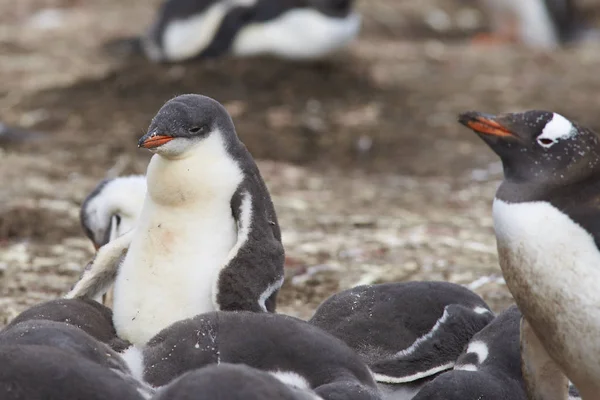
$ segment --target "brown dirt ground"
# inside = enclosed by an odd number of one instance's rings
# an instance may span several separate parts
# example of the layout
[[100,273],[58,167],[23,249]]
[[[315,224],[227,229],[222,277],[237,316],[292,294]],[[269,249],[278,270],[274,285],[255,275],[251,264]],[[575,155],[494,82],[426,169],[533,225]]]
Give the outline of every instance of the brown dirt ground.
[[[497,112],[537,108],[555,110],[594,128],[600,128],[600,44],[588,43],[544,55],[516,46],[472,46],[468,37],[486,26],[483,14],[467,0],[357,0],[365,21],[360,37],[345,52],[319,63],[293,63],[266,58],[221,60],[173,66],[153,65],[142,60],[119,60],[103,52],[100,45],[108,39],[141,31],[151,19],[157,0],[23,0],[0,2],[0,121],[41,132],[41,139],[0,141],[0,326],[29,305],[61,295],[72,285],[93,251],[78,225],[78,210],[83,197],[105,176],[144,172],[150,154],[137,149],[135,144],[162,103],[175,95],[188,92],[204,93],[224,103],[233,115],[240,136],[257,159],[277,207],[288,256],[288,278],[281,295],[280,311],[306,318],[328,295],[356,284],[438,278],[471,286],[498,311],[511,302],[498,267],[490,211],[491,200],[501,177],[501,167],[492,152],[471,133],[456,123],[456,113],[470,109]],[[443,10],[448,15],[449,29],[440,33],[426,24]],[[599,3],[593,0],[585,2],[587,15],[598,15]],[[40,12],[46,7],[56,7],[59,13]]]

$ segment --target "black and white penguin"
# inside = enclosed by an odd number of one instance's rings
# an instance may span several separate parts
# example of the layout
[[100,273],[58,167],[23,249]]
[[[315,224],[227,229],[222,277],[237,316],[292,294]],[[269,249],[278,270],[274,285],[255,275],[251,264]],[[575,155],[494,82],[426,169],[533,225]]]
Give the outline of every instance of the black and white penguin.
[[[267,188],[251,155],[237,136],[232,120],[223,106],[213,99],[198,95],[181,95],[167,102],[153,119],[147,134],[140,139],[139,145],[154,152],[146,173],[148,190],[137,228],[100,248],[92,263],[67,297],[95,296],[109,285],[118,270],[114,287],[113,321],[119,336],[137,345],[145,343],[162,329],[177,321],[213,310],[246,310],[258,312],[274,312],[276,296],[283,282],[284,250],[281,241],[281,234],[273,204]],[[125,260],[118,266],[118,259],[126,252]]]
[[422,389],[413,400],[457,400],[474,399],[497,400],[527,400],[521,372],[520,343],[520,326],[521,314],[516,306],[512,306],[500,314],[488,325],[473,337],[464,351],[457,360],[453,370],[443,373],[427,384]]
[[410,398],[428,381],[441,372],[452,369],[456,360],[472,336],[488,324],[495,317],[486,303],[476,294],[462,286],[446,282],[415,282],[390,283],[356,287],[333,295],[321,304],[309,322],[342,340],[358,353],[364,362],[369,366],[386,397],[397,399]]
[[241,364],[234,364],[223,363],[216,365],[211,365],[186,373],[158,391],[153,400],[198,400],[198,393],[202,393],[205,398],[224,400],[263,400],[267,399],[288,400],[318,400],[322,399],[310,390],[304,390],[288,386],[270,374]]
[[381,397],[370,371],[357,354],[340,340],[312,325],[293,317],[278,314],[241,311],[237,312],[210,312],[173,324],[151,339],[143,349],[144,380],[155,387],[166,385],[184,373],[209,365],[223,363],[244,364],[269,373],[288,385],[304,391],[312,390],[323,399],[374,400]]
[[84,357],[52,347],[35,345],[0,345],[0,399],[5,400],[58,400],[75,399],[98,400],[118,399],[123,400],[138,400],[149,399],[151,395],[140,393],[136,387],[113,370],[100,365]]
[[80,221],[85,234],[92,242],[96,250],[110,241],[126,233],[134,228],[142,208],[146,192],[146,178],[142,175],[132,175],[102,180],[85,199],[81,206],[80,213]]
[[[142,208],[146,192],[146,178],[142,175],[133,175],[102,180],[85,199],[80,210],[80,221],[86,235],[92,242],[96,250],[102,246],[134,228]],[[95,300],[107,306],[112,306],[112,290],[108,290],[105,294],[97,296]]]
[[4,329],[7,330],[18,324],[28,321],[45,320],[50,321],[63,322],[74,326],[80,329],[102,343],[108,344],[111,348],[118,352],[122,351],[129,347],[129,343],[117,337],[115,329],[112,322],[112,311],[108,308],[91,299],[57,299],[36,305],[24,311],[12,320]]
[[496,116],[474,112],[463,113],[458,120],[476,132],[503,161],[504,179],[497,192],[493,205],[493,215],[500,263],[506,283],[524,317],[521,333],[525,377],[531,397],[550,393],[553,398],[567,398],[567,379],[562,375],[561,369],[580,391],[583,399],[596,399],[600,390],[600,308],[600,293],[595,285],[600,279],[600,254],[598,247],[600,240],[600,202],[600,140],[596,133],[571,121],[557,113],[537,110]]
[[248,56],[268,54],[288,59],[318,59],[345,46],[356,37],[360,29],[361,18],[353,9],[354,0],[166,0],[161,7],[155,20],[148,32],[141,38],[112,41],[109,47],[121,48],[126,44],[132,50],[143,52],[150,59],[159,62],[178,62],[190,59],[216,57],[225,55]]
[[549,50],[557,48],[562,44],[574,38],[579,29],[576,14],[575,0],[482,0],[482,4],[486,7],[489,13],[494,34],[503,40],[517,41],[531,47]]

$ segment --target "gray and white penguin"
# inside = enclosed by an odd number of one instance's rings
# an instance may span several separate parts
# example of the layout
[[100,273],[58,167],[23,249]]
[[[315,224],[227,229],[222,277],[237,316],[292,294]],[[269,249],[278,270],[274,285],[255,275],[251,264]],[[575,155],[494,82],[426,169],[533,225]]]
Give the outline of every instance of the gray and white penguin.
[[57,299],[38,304],[25,310],[18,315],[5,327],[3,331],[11,329],[15,325],[30,321],[37,321],[42,320],[60,322],[69,324],[78,328],[97,340],[108,345],[115,351],[120,352],[128,348],[131,344],[119,338],[113,325],[112,318],[112,311],[108,308],[91,299],[81,299]]
[[501,39],[520,42],[529,47],[547,50],[551,50],[557,48],[563,44],[582,38],[585,34],[582,22],[577,14],[577,8],[574,0],[480,0],[489,13],[494,34]]
[[[244,311],[234,312],[218,311],[199,315],[173,324],[151,339],[137,354],[143,369],[143,375],[138,377],[155,387],[164,386],[183,374],[205,366],[224,363],[243,364],[271,374],[284,383],[301,391],[313,391],[323,399],[374,400],[380,399],[380,393],[369,369],[356,353],[340,340],[314,326],[294,317],[271,313],[257,313]],[[134,353],[130,352],[128,359],[134,364]]]
[[203,393],[204,397],[209,399],[230,400],[263,400],[267,399],[290,400],[321,400],[313,391],[288,386],[270,374],[242,364],[221,363],[217,365],[211,365],[185,373],[158,391],[152,400],[198,400],[198,393]]
[[[134,228],[142,208],[146,192],[146,178],[142,175],[132,175],[102,180],[88,195],[83,202],[80,209],[80,223],[86,235],[92,242],[96,251],[105,244],[130,231]],[[108,289],[105,294],[97,296],[95,300],[107,306],[112,307],[112,289]]]
[[600,140],[596,133],[554,112],[534,110],[521,113],[510,113],[496,116],[475,112],[461,114],[459,121],[476,132],[501,159],[504,169],[504,179],[497,191],[493,205],[493,215],[500,265],[508,287],[524,317],[521,332],[524,374],[529,396],[533,398],[563,399],[567,397],[568,377],[579,390],[583,399],[596,399],[600,389],[600,340],[600,294],[596,284],[600,279],[600,252],[598,248],[600,241]]
[[146,34],[139,38],[115,40],[106,46],[114,50],[142,53],[150,59],[159,62],[179,62],[192,59],[216,57],[228,55],[237,56],[250,56],[267,54],[283,58],[299,60],[320,58],[345,46],[356,37],[360,29],[361,18],[353,9],[354,0],[166,0],[160,8],[154,22]]
[[71,399],[104,400],[114,399],[127,400],[138,400],[149,399],[151,394],[140,392],[136,386],[114,371],[84,357],[53,347],[36,345],[0,344],[0,398],[4,400],[62,400]]
[[92,242],[96,250],[111,241],[135,228],[146,194],[146,178],[142,175],[131,175],[102,180],[96,186],[85,198],[80,209],[80,223],[86,235]]
[[521,314],[516,306],[512,306],[498,315],[490,324],[474,335],[464,351],[457,360],[453,370],[445,372],[424,386],[420,392],[415,396],[413,400],[475,400],[479,399],[494,400],[527,400],[521,372],[520,341],[520,326]]
[[[159,331],[177,321],[214,310],[268,312],[275,311],[276,296],[283,282],[284,251],[275,210],[267,188],[251,155],[236,134],[233,122],[224,107],[213,99],[198,95],[181,95],[167,102],[152,120],[147,134],[140,139],[139,145],[154,152],[147,171],[147,194],[136,228],[99,249],[97,255],[67,297],[94,297],[103,292],[115,278],[114,291],[113,320],[118,336],[135,344],[144,344]],[[123,263],[117,262],[126,253]]]
[[426,383],[441,372],[451,369],[471,337],[492,321],[495,316],[481,297],[464,287],[453,283],[432,281],[415,281],[413,282],[389,283],[356,287],[333,295],[321,304],[309,322],[342,340],[356,351],[373,372],[374,376],[386,398],[395,399],[410,399]]

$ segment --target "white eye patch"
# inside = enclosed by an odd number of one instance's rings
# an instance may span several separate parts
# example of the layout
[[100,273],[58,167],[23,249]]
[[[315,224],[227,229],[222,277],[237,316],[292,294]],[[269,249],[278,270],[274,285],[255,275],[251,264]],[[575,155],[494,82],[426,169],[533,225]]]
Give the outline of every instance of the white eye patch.
[[542,132],[543,133],[536,138],[539,145],[546,148],[550,147],[560,140],[567,139],[575,135],[577,131],[571,122],[559,114],[553,113],[552,119],[547,123]]

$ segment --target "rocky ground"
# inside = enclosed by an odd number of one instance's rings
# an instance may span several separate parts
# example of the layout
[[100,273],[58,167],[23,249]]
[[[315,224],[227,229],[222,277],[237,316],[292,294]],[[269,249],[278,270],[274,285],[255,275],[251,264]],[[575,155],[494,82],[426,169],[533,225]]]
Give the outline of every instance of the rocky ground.
[[[498,266],[491,217],[491,201],[502,174],[496,157],[476,136],[455,122],[457,113],[470,109],[497,112],[536,108],[553,110],[594,128],[600,128],[597,111],[600,105],[600,43],[587,43],[544,54],[510,45],[472,45],[471,36],[486,28],[486,17],[471,0],[357,0],[365,20],[360,37],[344,52],[322,62],[299,64],[266,58],[208,61],[172,66],[150,64],[143,60],[121,59],[104,51],[101,44],[110,39],[142,31],[151,19],[157,0],[78,0],[23,0],[0,3],[0,121],[34,131],[39,135],[0,138],[0,326],[29,305],[65,294],[93,253],[78,223],[80,202],[102,177],[144,172],[150,155],[135,144],[162,103],[175,95],[188,92],[204,93],[224,103],[234,118],[238,132],[256,158],[276,204],[287,252],[287,280],[280,297],[280,311],[307,318],[321,301],[334,292],[359,284],[394,281],[443,279],[470,286],[498,311],[511,302]],[[584,2],[586,16],[596,18],[600,4],[592,0]]]

